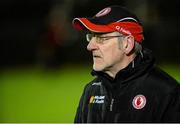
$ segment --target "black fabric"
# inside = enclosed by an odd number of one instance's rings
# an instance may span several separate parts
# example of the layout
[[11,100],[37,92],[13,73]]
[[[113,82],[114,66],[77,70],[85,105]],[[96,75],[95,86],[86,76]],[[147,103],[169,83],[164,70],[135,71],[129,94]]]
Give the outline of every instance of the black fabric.
[[[88,20],[95,24],[106,25],[113,22],[117,22],[119,20],[124,18],[129,17],[136,19],[137,21],[137,23],[141,24],[140,20],[138,19],[136,15],[132,13],[124,7],[116,5],[112,6],[110,6],[111,10],[110,13],[107,14],[107,15],[99,17],[96,17],[96,15],[91,18],[87,18]],[[128,20],[129,19],[123,21],[125,21],[136,22],[136,21],[130,19]]]
[[[108,75],[102,72],[93,71],[92,74],[97,77],[93,81],[86,85],[77,110],[76,116],[74,122],[77,123],[83,123],[104,122],[102,123],[111,122],[180,122],[180,84],[170,76],[155,65],[154,62],[155,61],[151,54],[151,52],[145,49],[143,52],[143,59],[141,55],[137,56],[134,61],[135,65],[133,69],[132,63],[124,69],[118,72],[114,79]],[[145,96],[146,100],[145,106],[141,109],[135,109],[132,104],[135,96],[140,95]],[[89,99],[93,96],[105,96],[103,103],[91,103]]]

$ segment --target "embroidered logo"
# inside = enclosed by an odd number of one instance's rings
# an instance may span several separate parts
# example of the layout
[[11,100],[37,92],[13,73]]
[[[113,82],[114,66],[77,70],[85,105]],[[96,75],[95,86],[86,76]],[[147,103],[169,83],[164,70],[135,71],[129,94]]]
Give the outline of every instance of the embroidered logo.
[[109,8],[108,6],[107,8],[105,8],[96,14],[96,17],[100,17],[108,14],[111,10],[110,6]]
[[122,32],[126,34],[131,35],[131,32],[119,26],[115,26],[116,30],[120,32]]
[[89,103],[93,103],[102,104],[104,103],[105,96],[91,96],[89,102]]
[[146,104],[146,97],[143,95],[138,95],[134,97],[132,104],[135,109],[142,109]]

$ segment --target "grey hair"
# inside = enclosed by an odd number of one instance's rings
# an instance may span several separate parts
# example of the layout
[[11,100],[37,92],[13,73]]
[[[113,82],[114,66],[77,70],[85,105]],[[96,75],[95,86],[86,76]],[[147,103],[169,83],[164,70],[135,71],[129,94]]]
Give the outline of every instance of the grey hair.
[[139,43],[135,41],[134,51],[136,55],[142,52],[142,45]]
[[[136,55],[142,52],[142,45],[139,43],[135,41],[134,47],[134,51],[133,51]],[[116,31],[117,35],[124,36],[122,37],[118,37],[119,45],[120,50],[122,47],[121,43],[122,39],[122,38],[126,37],[125,36],[118,32],[117,33]]]

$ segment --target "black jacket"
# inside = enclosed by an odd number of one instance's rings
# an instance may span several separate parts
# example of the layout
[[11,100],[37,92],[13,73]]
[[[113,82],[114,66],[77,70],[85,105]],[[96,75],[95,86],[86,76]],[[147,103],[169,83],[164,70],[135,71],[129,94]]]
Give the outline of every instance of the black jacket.
[[[149,50],[143,50],[143,57],[139,54],[135,59],[135,60],[124,69],[118,72],[114,79],[108,75],[102,72],[93,71],[92,74],[97,77],[91,82],[85,86],[83,94],[81,97],[80,101],[75,118],[74,123],[78,123],[109,122],[180,122],[180,87],[179,83],[167,74],[160,69],[155,66],[153,58]],[[135,65],[132,68],[132,63]]]

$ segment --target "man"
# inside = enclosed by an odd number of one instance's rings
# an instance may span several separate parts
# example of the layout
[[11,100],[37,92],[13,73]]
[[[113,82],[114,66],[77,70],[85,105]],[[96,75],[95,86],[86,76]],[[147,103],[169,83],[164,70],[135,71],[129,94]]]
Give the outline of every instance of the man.
[[144,38],[143,35],[143,28],[137,17],[126,9],[120,6],[110,6],[100,11],[93,18],[75,18],[73,21],[73,26],[77,29],[87,31],[86,39],[89,43],[87,49],[92,52],[93,60],[93,70],[92,75],[94,75],[95,79],[86,85],[78,107],[75,119],[75,123],[112,122],[180,122],[180,87],[179,83],[162,70],[155,66],[154,61],[155,61],[149,49],[142,48],[141,44]]

